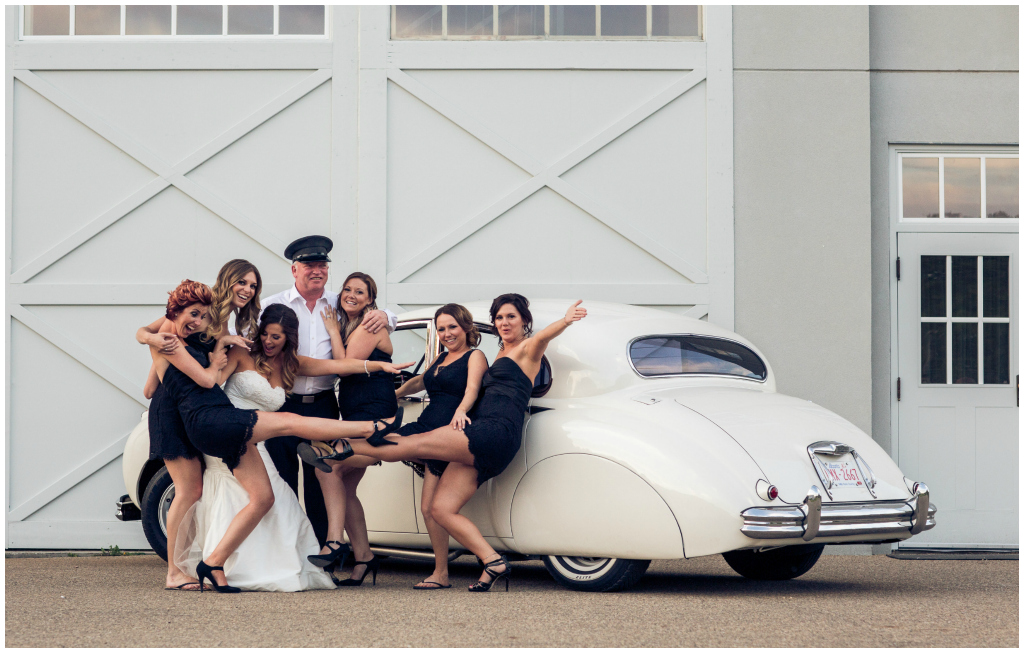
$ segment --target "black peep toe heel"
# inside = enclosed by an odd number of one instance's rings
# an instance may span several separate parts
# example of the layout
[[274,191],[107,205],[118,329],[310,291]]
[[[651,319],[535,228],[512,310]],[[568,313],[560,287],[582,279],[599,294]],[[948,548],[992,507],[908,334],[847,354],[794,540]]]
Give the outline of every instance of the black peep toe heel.
[[[509,586],[509,580],[511,573],[511,567],[505,556],[501,555],[497,559],[484,564],[484,572],[491,578],[490,582],[478,581],[469,587],[467,591],[474,592],[487,592],[495,582],[503,578],[506,580],[506,592],[508,592]],[[501,572],[496,572],[491,568],[505,565],[505,569]]]
[[339,541],[328,541],[324,544],[330,551],[325,554],[308,555],[307,560],[315,566],[325,569],[334,566],[340,568],[344,566],[345,561],[352,550],[349,545]]
[[[374,423],[375,433],[367,438],[365,442],[375,447],[398,444],[395,442],[385,439],[385,436],[398,430],[402,424],[404,411],[404,407],[399,407],[396,412],[393,421],[389,424],[378,419]],[[379,428],[380,423],[386,425],[384,429]]]
[[376,586],[376,580],[380,565],[380,558],[375,556],[368,561],[362,562],[354,560],[354,566],[362,565],[366,565],[366,570],[362,576],[357,580],[351,577],[343,580],[335,580],[335,586],[361,586],[366,577],[373,573],[373,585]]
[[216,591],[220,593],[237,593],[242,592],[240,588],[227,585],[219,585],[211,573],[216,570],[223,571],[223,566],[218,566],[212,567],[203,561],[200,561],[197,566],[196,572],[200,586],[201,594],[205,588],[204,579],[208,579]]

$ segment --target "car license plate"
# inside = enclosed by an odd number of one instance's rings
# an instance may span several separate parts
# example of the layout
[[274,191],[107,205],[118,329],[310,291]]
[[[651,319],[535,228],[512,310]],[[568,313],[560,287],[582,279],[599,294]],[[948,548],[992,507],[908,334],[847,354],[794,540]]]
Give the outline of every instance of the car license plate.
[[845,456],[839,459],[830,459],[820,455],[818,458],[828,478],[832,483],[833,487],[844,488],[858,488],[865,487],[858,468],[853,460]]

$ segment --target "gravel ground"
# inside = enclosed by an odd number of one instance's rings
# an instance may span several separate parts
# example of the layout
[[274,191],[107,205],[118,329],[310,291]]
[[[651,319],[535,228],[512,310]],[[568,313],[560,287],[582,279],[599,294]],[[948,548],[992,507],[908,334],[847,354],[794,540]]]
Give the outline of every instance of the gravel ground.
[[288,594],[251,593],[224,595],[161,591],[165,564],[154,555],[116,557],[6,558],[6,645],[12,647],[168,647],[220,646],[259,647],[498,647],[679,647],[790,646],[809,647],[1019,647],[1018,562],[1002,560],[969,561],[897,560],[882,556],[826,556],[805,576],[785,583],[752,582],[737,576],[719,556],[688,560],[655,562],[636,589],[618,595],[571,592],[555,584],[540,562],[516,563],[510,593],[468,594],[465,589],[479,573],[475,561],[452,564],[453,590],[414,592],[409,587],[429,573],[429,564],[391,559],[384,562],[377,586]]

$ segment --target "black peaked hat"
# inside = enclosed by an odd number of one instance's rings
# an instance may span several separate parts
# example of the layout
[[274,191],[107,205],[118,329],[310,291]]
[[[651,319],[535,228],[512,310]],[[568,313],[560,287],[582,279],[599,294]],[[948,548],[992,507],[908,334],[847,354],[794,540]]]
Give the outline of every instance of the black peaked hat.
[[331,262],[328,254],[333,247],[333,242],[325,236],[313,235],[297,239],[288,245],[284,252],[285,257],[293,262]]

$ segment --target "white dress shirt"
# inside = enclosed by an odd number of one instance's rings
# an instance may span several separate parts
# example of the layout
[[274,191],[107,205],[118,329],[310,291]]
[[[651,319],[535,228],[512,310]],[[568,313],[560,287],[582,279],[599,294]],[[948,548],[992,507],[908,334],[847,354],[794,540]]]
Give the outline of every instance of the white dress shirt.
[[[317,300],[312,311],[308,309],[305,300],[294,285],[290,289],[261,300],[262,310],[273,304],[283,304],[293,309],[298,317],[299,324],[298,333],[298,355],[325,360],[329,360],[333,358],[330,336],[324,324],[321,314],[326,307],[337,308],[338,294],[325,290]],[[329,375],[315,377],[297,376],[292,393],[307,395],[334,389],[335,376]],[[397,325],[397,317],[389,310],[383,309],[388,317],[388,330],[393,332]]]

